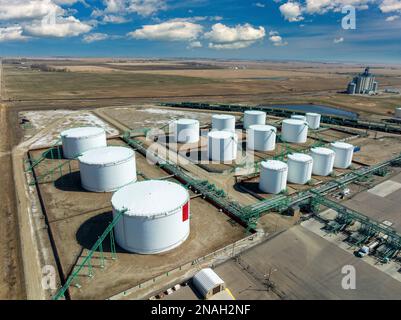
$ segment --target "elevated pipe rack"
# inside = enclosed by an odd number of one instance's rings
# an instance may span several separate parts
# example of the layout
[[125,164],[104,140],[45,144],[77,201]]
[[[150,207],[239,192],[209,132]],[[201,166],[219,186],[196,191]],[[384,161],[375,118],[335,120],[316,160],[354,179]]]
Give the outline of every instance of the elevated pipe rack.
[[[190,102],[184,102],[180,103],[162,103],[159,105],[170,107],[194,109],[203,109],[226,112],[243,112],[247,110],[258,110],[266,112],[270,115],[282,117],[289,117],[294,114],[305,113],[303,112],[297,112],[280,108],[276,108],[268,106],[260,106],[262,105],[254,106],[236,105],[218,104],[198,103]],[[322,115],[321,122],[329,124],[369,130],[372,130],[384,132],[401,134],[401,124],[376,122],[364,120],[340,117],[336,116]]]

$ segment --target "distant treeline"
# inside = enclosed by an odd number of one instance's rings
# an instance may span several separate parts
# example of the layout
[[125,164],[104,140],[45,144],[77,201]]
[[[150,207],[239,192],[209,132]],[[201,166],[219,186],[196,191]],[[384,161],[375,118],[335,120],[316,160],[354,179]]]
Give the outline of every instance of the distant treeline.
[[32,70],[39,70],[43,72],[68,72],[68,69],[66,68],[56,68],[49,66],[46,64],[32,64],[31,67]]

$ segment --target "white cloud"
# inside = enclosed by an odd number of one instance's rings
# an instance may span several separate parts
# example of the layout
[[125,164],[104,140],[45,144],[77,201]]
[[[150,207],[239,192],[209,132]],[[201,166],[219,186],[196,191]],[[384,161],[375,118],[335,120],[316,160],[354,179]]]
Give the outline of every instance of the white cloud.
[[201,42],[199,41],[194,41],[190,43],[187,48],[190,49],[201,48],[202,46]]
[[78,2],[80,2],[83,0],[53,0],[54,3],[61,5],[66,5],[70,6]]
[[30,24],[24,25],[24,30],[29,34],[34,36],[45,37],[47,36],[52,37],[66,37],[77,36],[81,34],[89,32],[93,28],[88,24],[84,23],[72,16],[67,17],[57,17],[54,23],[44,23],[41,21],[34,21]]
[[0,20],[12,20],[31,19],[35,19],[42,18],[48,15],[63,14],[63,9],[61,8],[50,0],[0,0]]
[[123,16],[115,15],[111,14],[107,14],[102,17],[102,21],[105,23],[120,24],[129,22],[130,20]]
[[360,10],[365,10],[369,8],[368,4],[376,2],[379,0],[306,0],[306,4],[305,11],[310,14],[323,14],[329,11],[341,11],[343,7],[347,5],[351,5],[355,7]]
[[161,10],[165,10],[166,8],[166,4],[164,0],[131,0],[129,4],[128,9],[130,12],[134,12],[137,13],[142,16],[148,16],[153,14]]
[[336,44],[338,44],[344,42],[344,38],[342,37],[338,37],[340,38],[336,38],[332,41]]
[[284,41],[282,37],[281,37],[277,31],[270,31],[269,34],[269,39],[275,47],[276,46],[284,46],[288,45],[288,42]]
[[396,20],[400,18],[400,16],[396,15],[392,15],[394,16],[390,16],[386,18],[387,23],[388,22],[391,22]]
[[190,22],[182,21],[169,21],[158,24],[152,25],[145,25],[141,28],[129,33],[128,35],[136,39],[160,40],[171,41],[188,41],[195,40],[202,32],[203,28],[201,25]]
[[104,10],[105,13],[110,13],[124,15],[128,13],[136,13],[142,16],[149,16],[159,11],[167,9],[167,6],[165,0],[102,0],[106,8]]
[[300,3],[296,2],[287,2],[279,7],[279,9],[281,13],[287,21],[294,22],[303,20],[302,13],[302,11]]
[[241,49],[248,47],[253,43],[242,41],[244,42],[238,42],[221,44],[209,43],[208,47],[212,49],[221,50]]
[[104,0],[103,2],[106,7],[104,11],[110,13],[118,13],[122,12],[126,9],[126,5],[127,1],[123,0]]
[[382,4],[380,5],[380,9],[383,13],[396,12],[401,12],[401,0],[383,0]]
[[255,28],[247,23],[243,25],[238,25],[234,27],[229,27],[220,23],[218,23],[212,26],[212,31],[205,33],[204,37],[210,40],[209,48],[218,49],[238,49],[247,47],[251,45],[258,40],[265,38],[265,29],[262,27]]
[[180,21],[195,22],[208,21],[206,20],[213,21],[220,21],[224,18],[220,16],[192,16],[194,17],[176,18],[171,19],[168,21]]
[[267,6],[263,3],[259,2],[258,2],[254,4],[257,8],[258,7],[263,8]]
[[23,32],[21,26],[15,25],[17,26],[12,26],[1,28],[0,26],[0,42],[9,41],[25,40],[29,38],[27,37],[22,34]]
[[84,35],[83,40],[84,42],[89,43],[106,40],[109,39],[109,35],[102,33],[90,33],[92,34],[88,34]]

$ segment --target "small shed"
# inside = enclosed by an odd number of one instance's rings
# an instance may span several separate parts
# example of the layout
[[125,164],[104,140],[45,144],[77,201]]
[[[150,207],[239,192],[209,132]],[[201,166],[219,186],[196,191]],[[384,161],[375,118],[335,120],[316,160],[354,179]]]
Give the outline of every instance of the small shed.
[[195,287],[205,300],[207,299],[224,290],[225,290],[225,282],[210,268],[205,268],[198,272],[193,278],[193,283]]

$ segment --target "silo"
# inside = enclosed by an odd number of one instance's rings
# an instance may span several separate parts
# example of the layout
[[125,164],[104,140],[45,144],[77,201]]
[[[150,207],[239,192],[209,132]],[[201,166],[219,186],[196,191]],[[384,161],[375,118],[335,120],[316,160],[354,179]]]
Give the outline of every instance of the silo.
[[237,147],[238,141],[237,134],[232,132],[224,131],[213,131],[208,133],[208,153],[209,159],[213,161],[226,162],[235,160],[237,156]]
[[219,115],[213,115],[212,118],[212,130],[219,131],[226,131],[235,132],[236,121],[235,116],[231,115],[221,114],[217,114]]
[[306,118],[307,120],[306,116],[302,115],[293,115],[292,114],[291,119],[300,120],[304,122],[306,122]]
[[188,191],[182,186],[173,182],[157,180],[149,180],[131,184],[122,188],[115,192],[111,200],[114,219],[119,212],[123,212],[121,217],[115,227],[115,231],[116,241],[120,247],[128,251],[143,254],[155,254],[171,250],[177,247],[188,238],[190,231],[190,199]]
[[317,147],[319,148],[315,148],[311,149],[311,155],[313,159],[313,171],[312,169],[313,174],[321,176],[327,176],[331,174],[333,170],[334,163],[335,157],[335,152],[332,150],[327,148]]
[[282,125],[281,139],[284,141],[294,143],[306,143],[307,141],[308,131],[308,127],[305,121],[294,119],[285,119],[287,120],[283,120]]
[[270,160],[261,162],[260,167],[260,176],[259,189],[266,193],[277,194],[285,190],[287,185],[288,167],[286,163],[280,161],[274,160]]
[[314,113],[306,113],[306,121],[310,129],[311,129],[315,130],[320,128],[321,116],[320,114]]
[[353,156],[354,150],[354,146],[350,144],[343,142],[335,142],[331,144],[331,149],[335,152],[335,156],[334,167],[339,168],[345,169],[349,167],[352,163]]
[[244,118],[243,125],[244,129],[248,129],[250,126],[255,125],[265,125],[266,121],[266,113],[262,111],[250,110],[244,112]]
[[299,184],[305,184],[311,180],[312,174],[313,164],[313,160],[311,156],[305,154],[299,153],[289,154],[287,163],[288,165],[288,181],[292,183]]
[[401,118],[401,107],[397,108],[395,110],[395,117],[397,118]]
[[70,129],[61,132],[61,136],[63,152],[63,156],[68,159],[72,159],[78,156],[84,152],[93,149],[101,147],[105,147],[107,144],[106,137],[106,133],[104,129],[99,127],[78,127]]
[[175,129],[175,134],[176,142],[181,143],[195,143],[199,141],[199,137],[200,127],[199,122],[198,120],[188,119],[180,119],[176,121],[175,125],[176,131]]
[[252,125],[247,131],[247,145],[248,149],[252,150],[261,151],[271,151],[275,149],[276,141],[276,134],[277,130],[275,127],[267,125]]
[[95,192],[109,192],[114,191],[124,186],[137,180],[136,172],[135,153],[132,149],[124,147],[110,146],[111,147],[106,147],[94,149],[85,152],[78,158],[79,162],[82,187],[87,190]]

